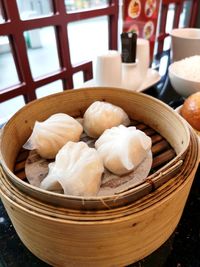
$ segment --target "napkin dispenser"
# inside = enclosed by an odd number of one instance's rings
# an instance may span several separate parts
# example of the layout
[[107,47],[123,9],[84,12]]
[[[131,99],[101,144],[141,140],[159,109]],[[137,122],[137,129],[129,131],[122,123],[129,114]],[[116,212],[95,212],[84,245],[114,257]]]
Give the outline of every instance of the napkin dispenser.
[[121,83],[121,56],[120,52],[113,50],[109,50],[97,56],[96,60],[96,64],[94,64],[94,68],[93,70],[95,77],[95,81],[98,86],[99,86],[120,87]]
[[110,87],[117,87],[124,88],[132,90],[137,90],[142,83],[147,73],[148,67],[148,57],[147,55],[149,50],[147,45],[149,41],[137,39],[137,33],[127,32],[129,33],[123,32],[121,35],[121,52],[114,50],[109,50],[97,56],[95,65],[93,61],[93,70],[95,83],[97,86]]
[[121,36],[121,40],[122,52],[121,56],[122,60],[122,78],[121,83],[122,87],[129,89],[134,90],[138,89],[142,82],[142,76],[139,68],[138,67],[138,60],[136,59],[137,39],[137,34],[132,32],[127,32],[129,33],[122,33]]

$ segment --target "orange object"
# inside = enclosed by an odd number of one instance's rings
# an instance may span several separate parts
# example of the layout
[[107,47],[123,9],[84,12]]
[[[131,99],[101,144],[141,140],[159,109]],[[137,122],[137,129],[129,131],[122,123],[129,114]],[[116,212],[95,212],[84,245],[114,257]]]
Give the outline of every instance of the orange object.
[[185,101],[181,110],[181,114],[188,122],[192,127],[199,131],[200,131],[200,91],[189,96]]

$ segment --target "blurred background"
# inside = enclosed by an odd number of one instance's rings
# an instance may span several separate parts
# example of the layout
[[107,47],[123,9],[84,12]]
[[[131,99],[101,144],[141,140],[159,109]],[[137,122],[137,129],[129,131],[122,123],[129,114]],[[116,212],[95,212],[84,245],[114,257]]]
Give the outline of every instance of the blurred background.
[[[36,98],[38,98],[67,89],[81,87],[84,82],[92,77],[92,67],[91,63],[96,56],[106,50],[111,49],[120,49],[119,36],[122,31],[123,19],[123,7],[124,1],[94,0],[61,0],[57,1],[49,0],[18,0],[8,1],[0,0],[0,124],[4,123],[19,109],[28,102]],[[169,58],[167,54],[160,57],[155,57],[159,50],[166,51],[170,50],[171,41],[168,33],[176,26],[174,22],[178,7],[180,14],[178,22],[178,27],[186,27],[191,25],[192,0],[185,1],[162,1],[167,3],[167,8],[165,28],[165,36],[161,49],[158,42],[155,45],[154,57],[152,61],[152,67],[156,68],[159,63],[159,72],[161,76],[165,75]],[[196,16],[197,19],[192,24],[196,27],[200,27],[200,16]],[[162,9],[160,8],[159,18],[161,22]],[[177,2],[182,2],[181,6],[177,7]],[[163,25],[159,25],[158,34]]]

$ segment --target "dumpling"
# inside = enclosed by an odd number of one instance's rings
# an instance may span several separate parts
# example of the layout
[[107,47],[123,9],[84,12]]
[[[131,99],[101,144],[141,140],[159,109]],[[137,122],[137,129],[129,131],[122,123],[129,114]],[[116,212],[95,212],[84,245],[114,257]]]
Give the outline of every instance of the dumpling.
[[88,107],[84,114],[83,121],[83,127],[88,136],[95,138],[99,137],[105,130],[121,124],[128,126],[130,123],[128,116],[125,111],[121,108],[110,103],[105,102],[101,101],[96,101]]
[[78,196],[95,196],[98,192],[100,187],[101,181],[101,177],[104,170],[103,162],[95,148],[89,148],[87,144],[81,141],[77,143],[73,142],[69,142],[61,148],[57,155],[54,163],[49,163],[49,173],[40,184],[40,188],[47,190],[58,190],[62,187],[64,191],[64,194]]
[[120,125],[121,126],[111,128],[106,130],[99,138],[95,143],[96,148],[103,160],[105,167],[114,174],[121,175],[125,174],[131,171],[139,165],[146,157],[149,152],[151,153],[151,144],[152,146],[151,138],[147,136],[144,132],[138,130],[134,127],[127,127]]
[[62,113],[58,113],[51,116],[46,120],[42,122],[36,121],[34,126],[33,131],[30,137],[23,147],[30,150],[36,149],[38,154],[42,157],[48,159],[55,158],[56,154],[61,148],[64,145],[69,141],[73,141],[78,142],[83,131],[83,127],[77,120],[70,116],[66,114]]

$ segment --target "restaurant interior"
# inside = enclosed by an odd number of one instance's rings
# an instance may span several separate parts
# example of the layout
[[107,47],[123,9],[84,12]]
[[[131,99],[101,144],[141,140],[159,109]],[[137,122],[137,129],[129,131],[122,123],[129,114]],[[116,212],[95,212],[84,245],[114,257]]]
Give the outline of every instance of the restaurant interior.
[[[14,0],[10,1],[0,0],[0,267],[91,266],[174,267],[200,267],[200,171],[199,167],[200,153],[199,141],[200,127],[200,0]],[[49,122],[44,123],[57,113],[67,113],[74,121],[69,123],[78,123],[82,130],[78,137],[68,141],[81,143],[98,152],[103,160],[103,181],[98,193],[77,193],[70,181],[69,189],[58,178],[49,185],[42,182],[49,177],[60,177],[61,171],[55,167],[57,162],[62,169],[67,156],[59,161],[59,153],[66,145],[59,148],[54,156],[44,156],[48,149],[49,136],[53,138],[54,133]],[[69,182],[72,176],[81,178],[98,175],[85,170],[91,168],[86,159],[82,167],[77,154],[69,150],[69,164],[80,164],[81,170],[73,170],[74,166],[66,168],[63,177],[68,172]],[[116,105],[129,122],[120,121],[121,112],[112,118],[120,122],[115,123],[96,134],[99,128],[109,120],[110,111],[106,111],[99,120],[88,126],[88,122],[106,110],[103,104]],[[132,142],[123,128],[132,128],[141,134],[137,141],[148,156],[144,156],[136,166],[136,158],[142,157],[139,148],[131,152]],[[136,167],[123,171],[119,167],[127,158],[132,158]],[[122,131],[112,133],[106,132],[120,126]],[[36,128],[38,122],[38,139],[33,145],[31,138],[37,137]],[[33,181],[35,175],[40,178],[40,185]],[[45,150],[40,153],[39,146],[43,141]],[[52,123],[59,128],[59,118]],[[98,101],[100,106],[91,108]],[[148,140],[151,144],[147,154]],[[144,171],[147,163],[149,169]],[[128,151],[125,157],[124,148]],[[119,151],[117,157],[114,151]],[[118,165],[111,165],[116,161]]]

